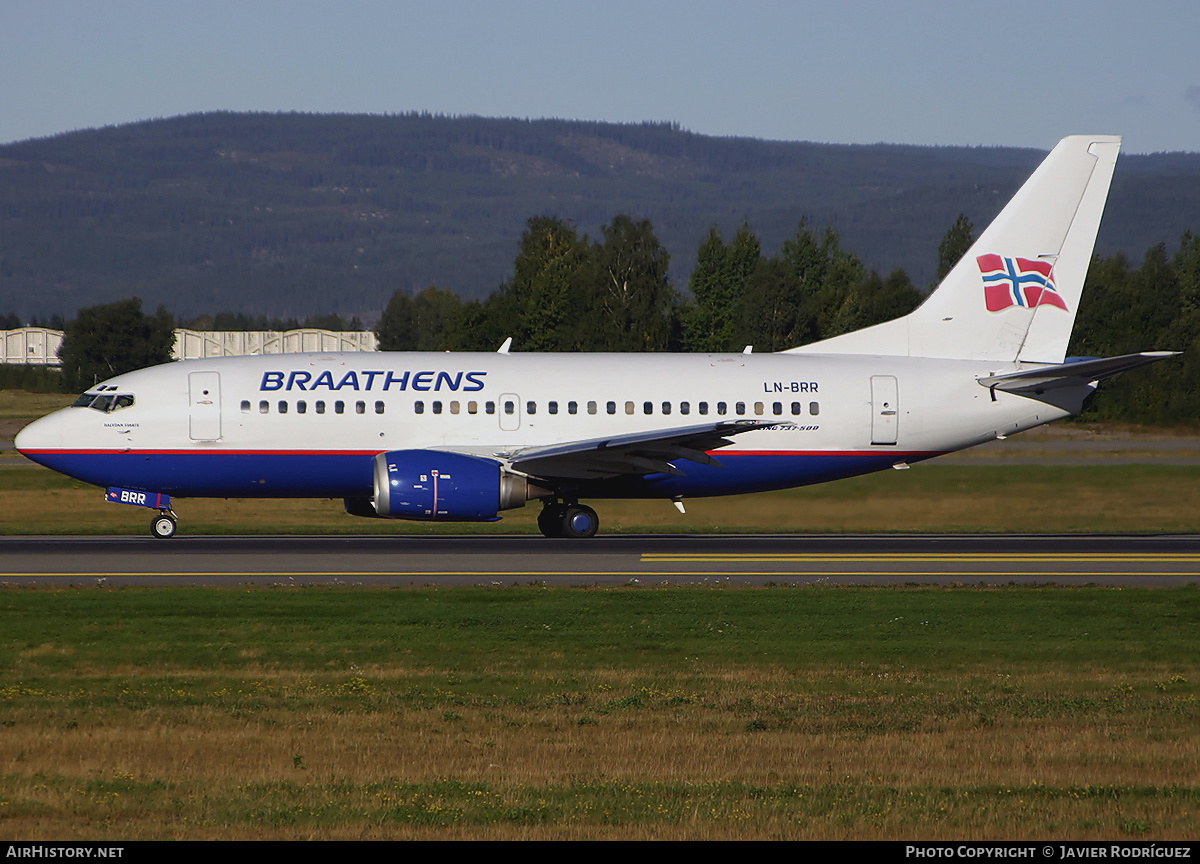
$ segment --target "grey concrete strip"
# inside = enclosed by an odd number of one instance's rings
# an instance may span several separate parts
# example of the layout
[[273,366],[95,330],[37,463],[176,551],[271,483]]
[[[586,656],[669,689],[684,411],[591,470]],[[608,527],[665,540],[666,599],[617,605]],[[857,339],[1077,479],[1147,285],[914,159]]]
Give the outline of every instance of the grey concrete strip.
[[603,536],[583,541],[548,540],[530,536],[182,537],[167,541],[136,537],[52,537],[0,539],[0,583],[9,584],[357,584],[419,585],[544,583],[558,585],[681,584],[995,584],[1022,583],[1156,585],[1200,583],[1200,536],[785,535],[669,536]]

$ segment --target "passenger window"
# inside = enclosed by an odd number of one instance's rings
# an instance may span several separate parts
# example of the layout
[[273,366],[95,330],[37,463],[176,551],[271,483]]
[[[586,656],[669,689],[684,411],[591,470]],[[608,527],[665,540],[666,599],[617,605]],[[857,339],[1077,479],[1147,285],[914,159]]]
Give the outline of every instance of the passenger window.
[[241,400],[241,413],[251,413],[251,404],[250,400]]
[[366,413],[366,406],[364,401],[356,401],[355,407],[356,413],[361,415]]
[[698,404],[698,413],[701,415],[708,415],[709,411],[709,404],[705,401],[703,401]]
[[717,415],[724,416],[727,412],[727,403],[723,402],[718,402],[716,408],[717,406]]
[[414,401],[414,414],[424,414],[424,401]]
[[671,412],[671,402],[662,402],[662,413],[665,415],[669,415]]
[[266,400],[261,400],[259,404],[259,412],[262,414],[269,414],[269,402]]
[[773,413],[778,416],[783,414],[783,405],[779,402],[775,402],[773,405]]
[[681,415],[688,415],[690,412],[690,403],[685,401],[680,403],[679,410]]
[[467,410],[469,414],[474,415],[478,413],[478,403],[475,401],[469,401],[467,404]]
[[384,401],[380,400],[375,402],[375,414],[381,414],[385,413],[385,405]]
[[450,412],[453,416],[459,414],[460,410],[460,403],[457,401],[450,401]]
[[596,401],[589,401],[587,405],[587,410],[589,415],[596,415],[598,408]]
[[536,402],[532,401],[528,401],[526,410],[527,414],[532,415],[536,413]]
[[653,402],[646,401],[643,405],[643,410],[644,414],[648,415],[652,414],[653,410]]
[[756,402],[754,405],[754,412],[756,416],[762,416],[764,412],[764,403],[760,402]]
[[278,413],[282,414],[286,414],[288,410],[288,403],[281,399],[278,403]]
[[819,413],[819,403],[814,401],[809,403],[809,413],[814,416],[817,416]]
[[607,413],[611,415],[616,414],[616,405],[615,401],[608,401],[606,405]]
[[513,415],[515,412],[515,402],[510,400],[506,400],[504,404],[504,413],[507,415]]
[[491,415],[495,414],[496,407],[495,402],[491,401],[487,401],[485,404],[485,410],[486,414]]
[[296,407],[297,413],[302,414],[306,413],[307,407],[307,403],[303,400],[299,400]]
[[626,415],[633,415],[635,412],[635,403],[631,401],[627,401],[625,404],[625,411]]
[[743,416],[746,412],[746,407],[745,403],[740,401],[735,404],[735,411],[738,416]]
[[345,404],[342,400],[335,401],[335,413],[340,415],[344,413]]
[[558,405],[557,401],[549,401],[547,406],[549,414],[554,415],[558,414]]
[[440,415],[442,413],[443,405],[442,401],[432,401],[432,413],[436,415]]
[[791,414],[796,417],[802,413],[801,407],[801,403],[797,402],[791,402]]
[[324,414],[326,409],[326,405],[324,401],[317,401],[315,404],[315,412],[318,414]]
[[578,408],[578,403],[574,401],[570,401],[568,404],[568,413],[572,415],[576,415]]

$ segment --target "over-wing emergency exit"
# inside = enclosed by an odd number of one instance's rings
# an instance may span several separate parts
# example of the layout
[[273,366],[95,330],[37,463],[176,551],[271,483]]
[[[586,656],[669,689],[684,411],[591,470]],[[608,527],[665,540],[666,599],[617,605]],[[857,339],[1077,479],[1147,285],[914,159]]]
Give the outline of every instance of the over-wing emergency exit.
[[1171,355],[1161,351],[1068,363],[1065,355],[1120,144],[1117,136],[1095,135],[1064,138],[924,304],[903,318],[809,345],[771,354],[540,354],[498,353],[359,353],[256,356],[177,362],[117,376],[88,390],[74,405],[34,422],[17,436],[16,448],[44,466],[106,489],[109,500],[155,509],[153,533],[164,538],[176,533],[172,497],[341,498],[354,515],[434,521],[488,521],[535,498],[543,502],[537,524],[547,537],[589,537],[597,531],[598,515],[583,500],[613,498],[683,499],[781,489],[898,467],[1030,428],[1077,412],[1100,379]]

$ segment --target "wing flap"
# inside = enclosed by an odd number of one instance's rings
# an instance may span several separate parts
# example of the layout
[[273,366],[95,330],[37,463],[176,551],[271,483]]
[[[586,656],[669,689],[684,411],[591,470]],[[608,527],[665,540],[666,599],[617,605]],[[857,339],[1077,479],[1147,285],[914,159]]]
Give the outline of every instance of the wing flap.
[[733,444],[731,437],[745,432],[781,425],[777,422],[748,420],[714,423],[580,441],[545,447],[535,447],[500,455],[508,459],[514,469],[535,477],[566,479],[597,479],[625,474],[641,475],[653,473],[682,474],[674,462],[682,460],[717,466],[721,463],[707,452]]

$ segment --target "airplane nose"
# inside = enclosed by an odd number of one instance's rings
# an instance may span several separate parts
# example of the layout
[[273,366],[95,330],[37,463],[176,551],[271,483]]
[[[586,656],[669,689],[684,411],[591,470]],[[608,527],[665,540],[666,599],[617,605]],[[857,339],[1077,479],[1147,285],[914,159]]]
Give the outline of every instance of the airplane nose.
[[62,418],[58,411],[31,423],[22,429],[14,439],[14,447],[26,457],[38,462],[42,461],[37,457],[41,451],[62,448]]

